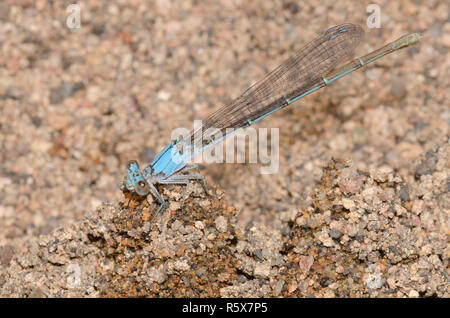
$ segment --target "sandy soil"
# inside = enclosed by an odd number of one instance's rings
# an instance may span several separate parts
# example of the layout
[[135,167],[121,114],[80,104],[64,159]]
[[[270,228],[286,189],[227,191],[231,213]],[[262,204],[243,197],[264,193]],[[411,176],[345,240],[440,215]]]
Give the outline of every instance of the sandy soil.
[[[445,1],[380,1],[381,29],[366,28],[368,1],[316,1],[309,3],[294,1],[148,1],[81,1],[81,29],[69,29],[66,25],[68,2],[17,0],[0,2],[0,288],[2,296],[115,296],[119,295],[170,296],[161,292],[160,283],[173,288],[173,295],[244,296],[259,291],[265,296],[431,296],[448,297],[449,130],[450,118],[450,39],[449,4]],[[144,286],[122,286],[117,278],[128,274],[117,271],[125,251],[116,248],[122,234],[116,216],[121,215],[124,196],[118,186],[125,173],[125,163],[132,158],[146,164],[169,142],[173,128],[192,127],[193,120],[202,118],[239,95],[243,90],[327,28],[346,22],[361,24],[367,33],[356,54],[360,56],[408,32],[423,31],[422,43],[384,58],[256,124],[257,128],[279,128],[280,166],[277,174],[261,176],[259,164],[205,164],[200,167],[210,185],[225,189],[226,199],[204,198],[229,225],[223,233],[212,225],[215,221],[202,214],[207,224],[179,256],[186,262],[173,269],[169,263],[178,261],[171,256],[158,256],[156,263],[140,262],[146,271],[154,270],[155,280]],[[97,272],[105,277],[100,284],[91,278],[82,283],[83,290],[45,283],[67,272],[65,258],[79,260],[79,264],[110,262]],[[191,264],[199,264],[195,251],[202,242],[207,256],[217,255],[219,241],[230,250],[230,268],[207,266],[202,273],[207,277],[228,273],[202,291],[198,282],[185,283],[196,275]],[[182,227],[204,221],[194,216],[202,194],[192,198],[193,208],[163,215],[170,230],[179,215]],[[154,231],[152,243],[136,237],[137,253],[127,257],[145,258],[162,239],[177,239],[177,229],[162,237]],[[338,183],[350,169],[357,180],[352,186]],[[205,243],[215,230],[223,236],[209,246]],[[331,158],[352,162],[330,167]],[[56,265],[48,256],[60,257],[65,266]],[[109,234],[113,241],[91,239]],[[81,253],[70,256],[70,243]],[[261,254],[265,246],[271,246],[268,256]],[[89,239],[85,225],[96,233]],[[182,189],[170,187],[168,195]],[[87,234],[77,233],[73,229],[85,229]]]

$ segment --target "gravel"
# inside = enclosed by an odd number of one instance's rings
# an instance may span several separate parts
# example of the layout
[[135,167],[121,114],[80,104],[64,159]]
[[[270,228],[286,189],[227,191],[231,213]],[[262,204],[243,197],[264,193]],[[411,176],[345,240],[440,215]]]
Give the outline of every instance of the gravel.
[[[150,214],[157,206],[144,200],[132,200],[128,208],[123,204],[129,200],[129,192],[118,205],[104,204],[80,221],[28,241],[24,253],[17,253],[11,245],[0,247],[1,280],[0,297],[268,297],[449,297],[448,277],[449,247],[447,234],[449,211],[439,208],[449,196],[446,186],[449,170],[450,143],[435,148],[436,166],[433,174],[418,181],[414,177],[409,184],[392,170],[364,172],[347,161],[331,161],[326,168],[309,206],[295,214],[280,214],[278,231],[258,224],[245,231],[237,223],[237,210],[227,203],[222,190],[215,188],[213,197],[204,193],[200,184],[195,184],[196,195],[187,199],[184,210],[168,210],[158,218],[150,232],[148,224]],[[344,171],[367,176],[359,191],[345,197],[355,203],[350,210],[344,207],[340,185],[349,175]],[[163,191],[171,203],[179,203],[184,188],[175,186]],[[394,189],[407,186],[410,190],[411,202],[403,200]],[[316,218],[314,227],[305,227],[303,219]],[[216,228],[217,220],[227,224],[226,230]],[[282,235],[282,228],[291,227],[290,236]],[[426,196],[426,201],[413,211],[413,205],[423,201]],[[425,157],[416,162],[411,170],[422,163]],[[384,182],[377,181],[385,171]]]
[[[366,3],[285,1],[279,2],[230,1],[192,2],[94,0],[82,2],[82,28],[71,30],[66,27],[67,10],[65,1],[1,1],[0,6],[0,115],[0,295],[4,297],[199,296],[257,297],[448,297],[449,221],[449,113],[450,87],[448,55],[450,44],[447,2],[410,2],[400,7],[390,2],[382,3],[383,19],[381,29],[366,29]],[[200,164],[201,171],[219,198],[207,197],[195,182],[189,205],[180,211],[183,187],[160,187],[171,207],[150,231],[149,219],[155,202],[133,201],[129,210],[123,207],[124,197],[118,187],[129,159],[139,159],[144,166],[169,142],[172,130],[178,127],[192,128],[192,120],[202,118],[240,94],[244,89],[324,30],[347,20],[365,26],[366,36],[355,54],[361,55],[408,32],[424,31],[421,44],[382,59],[258,123],[255,127],[279,128],[279,172],[262,176],[259,164]]]

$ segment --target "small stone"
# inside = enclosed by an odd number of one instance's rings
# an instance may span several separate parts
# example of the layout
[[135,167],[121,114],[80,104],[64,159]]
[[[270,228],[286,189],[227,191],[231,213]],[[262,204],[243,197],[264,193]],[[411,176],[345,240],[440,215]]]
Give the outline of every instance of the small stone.
[[204,267],[199,268],[196,272],[197,276],[201,278],[203,278],[203,277],[206,272],[206,268]]
[[349,176],[349,177],[339,181],[338,186],[339,184],[339,189],[345,194],[354,194],[359,192],[364,184],[366,177],[363,175],[356,174]]
[[181,272],[186,271],[190,269],[190,265],[188,264],[187,260],[176,260],[173,265],[174,269]]
[[319,283],[322,287],[326,287],[328,286],[330,282],[330,278],[326,276],[324,277],[322,277],[319,282]]
[[384,280],[382,276],[381,272],[377,272],[373,273],[365,275],[364,281],[366,285],[369,289],[378,289],[382,287],[384,283]]
[[385,182],[388,180],[389,176],[389,175],[393,173],[393,169],[390,166],[384,165],[377,169],[375,168],[370,169],[370,175],[375,181],[380,182]]
[[265,260],[264,259],[262,252],[262,250],[260,249],[256,250],[252,253],[261,261]]
[[345,209],[350,210],[355,207],[355,204],[353,200],[345,198],[343,198],[342,201],[342,203]]
[[162,284],[167,278],[167,275],[164,269],[161,269],[151,268],[149,272],[149,276],[150,280],[157,282],[158,284]]
[[42,290],[41,288],[37,287],[38,288],[34,288],[29,295],[29,298],[46,298],[47,296]]
[[332,239],[339,239],[342,235],[341,231],[340,231],[336,229],[331,229],[330,232],[330,234],[329,234]]
[[169,209],[173,211],[177,211],[177,210],[181,209],[181,203],[176,201],[171,201],[169,204]]
[[195,227],[198,229],[203,230],[205,227],[203,222],[201,221],[196,221],[195,223]]
[[279,280],[275,285],[273,289],[273,293],[275,297],[279,296],[285,283],[283,280]]
[[335,290],[340,286],[336,283],[333,283],[329,285],[328,288],[332,289],[330,290]]
[[271,267],[269,263],[257,263],[254,270],[254,276],[258,277],[267,278],[270,276]]
[[171,96],[170,93],[169,93],[165,91],[160,91],[157,96],[158,98],[159,99],[163,101],[167,101],[169,100]]
[[417,179],[421,179],[419,178],[423,175],[427,175],[432,173],[432,172],[424,163],[420,163],[416,168],[415,174]]
[[298,226],[300,227],[307,224],[306,223],[305,217],[301,216],[303,217],[297,217],[295,221]]
[[289,226],[284,226],[286,227],[283,227],[281,232],[283,236],[289,236],[291,230]]
[[[450,47],[450,33],[449,35],[446,31],[442,36],[442,39],[441,43],[447,47]],[[447,24],[448,26],[448,23]]]
[[305,274],[309,271],[314,262],[314,258],[311,256],[300,256],[299,264],[299,268],[302,273]]
[[11,260],[15,253],[16,252],[14,247],[10,245],[6,245],[4,246],[0,246],[0,265],[2,265],[5,267],[9,266]]
[[400,190],[398,194],[399,194],[401,200],[409,202],[410,200],[410,198],[409,189],[407,185],[402,185],[404,186],[401,186]]
[[243,275],[238,275],[237,278],[238,282],[241,283],[241,284],[246,282],[247,280],[247,278]]
[[89,102],[93,104],[97,103],[100,99],[101,98],[101,94],[102,88],[94,85],[95,86],[89,86],[86,93],[86,98]]
[[410,290],[409,294],[407,295],[411,298],[415,298],[419,297],[419,293],[415,290]]
[[298,285],[296,281],[294,281],[288,285],[288,293],[290,294],[294,292],[298,287]]
[[325,231],[321,231],[321,232],[314,234],[315,236],[324,246],[329,247],[333,246],[334,245],[334,241],[330,238],[329,234]]
[[226,272],[224,272],[220,273],[217,277],[217,280],[221,282],[225,282],[229,280],[230,276],[230,274]]
[[216,227],[218,231],[223,233],[226,232],[227,228],[227,221],[224,216],[220,216],[216,218],[215,223]]
[[403,79],[396,75],[392,76],[391,87],[391,93],[394,98],[398,100],[401,100],[406,96],[407,92],[405,85],[404,79]]
[[69,116],[61,114],[52,114],[47,117],[47,122],[49,126],[55,130],[63,130],[68,127],[72,123],[73,119]]
[[0,3],[0,20],[3,21],[7,21],[9,16],[10,8],[10,4],[8,3],[2,3],[4,2]]
[[175,220],[172,225],[172,227],[171,225],[172,230],[177,231],[179,230],[182,225],[182,224],[179,220]]
[[335,293],[331,290],[326,290],[323,296],[325,298],[332,298],[336,297]]
[[54,89],[51,90],[50,95],[50,103],[53,104],[58,104],[62,102],[65,99],[71,96],[77,91],[83,88],[84,88],[84,83],[80,82],[74,84],[65,82],[63,82],[58,88]]

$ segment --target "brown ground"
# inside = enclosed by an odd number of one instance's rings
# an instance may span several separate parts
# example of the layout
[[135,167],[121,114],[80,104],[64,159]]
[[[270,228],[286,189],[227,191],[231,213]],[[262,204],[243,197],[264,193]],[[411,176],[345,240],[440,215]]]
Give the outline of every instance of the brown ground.
[[[201,170],[209,182],[225,189],[227,203],[199,195],[191,199],[192,208],[165,214],[162,223],[148,238],[134,237],[136,231],[148,234],[148,228],[138,222],[135,231],[126,224],[127,216],[133,220],[134,210],[122,210],[117,202],[124,200],[117,184],[123,179],[125,162],[133,158],[147,164],[169,141],[172,128],[192,127],[192,120],[202,118],[230,100],[297,49],[329,27],[347,21],[365,26],[367,2],[328,1],[307,3],[295,1],[180,1],[82,1],[82,29],[70,30],[65,25],[67,1],[16,0],[0,2],[0,296],[140,295],[265,296],[448,296],[449,129],[450,45],[449,4],[445,1],[379,1],[383,21],[380,29],[366,29],[366,37],[356,54],[361,55],[408,32],[424,31],[420,45],[395,53],[267,118],[256,126],[280,128],[280,171],[273,175],[259,175],[259,165],[225,164],[202,165]],[[117,268],[134,258],[141,274],[155,279],[126,286],[120,282],[130,274]],[[74,264],[80,266],[84,278],[76,289],[65,286]],[[214,224],[218,216],[225,217],[228,227],[223,233]],[[166,253],[158,254],[158,243],[175,242]],[[339,160],[332,166],[331,157],[353,161],[351,169]],[[183,239],[179,238],[191,226],[196,230]],[[146,216],[143,212],[137,216],[144,223]],[[220,238],[207,241],[212,233]],[[169,192],[183,191],[175,186]]]

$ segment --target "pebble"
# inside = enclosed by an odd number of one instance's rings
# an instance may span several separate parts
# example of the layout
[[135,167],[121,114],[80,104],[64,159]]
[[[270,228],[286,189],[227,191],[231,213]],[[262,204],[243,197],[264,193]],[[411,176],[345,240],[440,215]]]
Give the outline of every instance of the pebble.
[[411,290],[408,295],[408,297],[413,298],[417,298],[419,297],[419,293],[415,290]]
[[283,287],[284,287],[285,283],[284,281],[280,280],[275,284],[275,285],[273,289],[273,293],[276,297],[280,295]]
[[253,275],[257,277],[267,278],[270,276],[271,268],[270,264],[266,263],[257,263],[255,266],[254,270]]
[[182,223],[178,220],[175,220],[172,224],[171,228],[173,229],[171,230],[177,231],[182,227]]
[[407,92],[404,80],[403,78],[393,75],[391,79],[391,93],[395,99],[400,100],[404,99],[405,95],[406,97]]
[[399,193],[398,193],[401,200],[409,202],[410,200],[410,198],[409,189],[407,185],[402,185],[404,186],[401,186]]
[[300,258],[299,263],[299,268],[300,272],[304,273],[304,274],[308,273],[310,269],[314,262],[314,258],[311,256],[303,256],[303,255],[298,258]]
[[0,246],[0,266],[1,264],[4,268],[5,267],[9,266],[11,260],[15,254],[16,253],[16,249],[13,246],[9,245],[3,245],[5,246]]
[[218,231],[222,233],[225,233],[227,229],[227,220],[222,216],[218,216],[215,221],[215,225]]
[[167,276],[166,272],[162,269],[151,268],[149,272],[149,276],[150,280],[155,281],[159,284],[161,284],[165,282],[167,278]]
[[330,234],[329,234],[331,238],[335,239],[339,239],[342,235],[341,231],[340,231],[336,229],[330,229]]
[[364,281],[366,285],[369,289],[378,289],[382,287],[384,283],[384,280],[381,273],[379,272],[375,272],[377,273],[367,274],[365,277]]
[[201,221],[196,221],[195,223],[195,227],[198,229],[203,230],[205,227],[204,223]]
[[355,204],[353,200],[344,198],[343,197],[342,202],[343,206],[348,210],[352,210],[355,206]]

